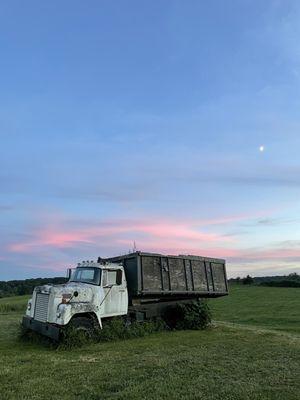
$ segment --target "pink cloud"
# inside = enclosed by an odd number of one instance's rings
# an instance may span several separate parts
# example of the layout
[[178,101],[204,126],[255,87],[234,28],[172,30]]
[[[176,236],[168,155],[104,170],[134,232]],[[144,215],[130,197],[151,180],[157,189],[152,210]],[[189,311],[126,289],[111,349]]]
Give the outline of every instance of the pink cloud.
[[258,264],[263,261],[278,261],[300,257],[300,247],[274,247],[250,249],[242,249],[233,237],[226,237],[218,232],[219,228],[214,229],[214,225],[226,224],[251,218],[247,215],[242,215],[225,218],[205,220],[187,220],[159,218],[128,219],[118,220],[104,220],[97,224],[79,221],[76,226],[76,222],[59,215],[53,218],[44,218],[45,226],[29,230],[30,238],[22,241],[9,243],[6,247],[5,259],[22,257],[22,262],[27,256],[27,264],[31,263],[31,259],[37,261],[32,263],[38,269],[46,268],[58,271],[63,269],[71,263],[76,263],[78,258],[94,257],[98,255],[111,256],[123,253],[132,248],[135,239],[138,250],[168,254],[192,254],[229,259],[229,265],[241,265],[245,263]]
[[[143,242],[141,247],[139,246],[139,242],[137,242],[138,250],[160,253],[165,254],[182,254],[199,255],[217,258],[238,257],[240,253],[236,250],[231,248],[217,247],[215,245],[211,246],[211,243],[203,242],[194,244],[189,241],[181,240],[172,239],[174,240],[167,240],[167,239],[163,241],[159,238],[154,238]],[[117,242],[127,247],[124,248],[132,248],[132,241],[122,239]]]
[[88,243],[90,242],[84,234],[67,232],[57,232],[50,230],[45,230],[41,231],[37,231],[34,235],[36,237],[32,240],[16,243],[11,244],[7,247],[9,251],[18,253],[34,251],[35,248],[46,247],[53,247],[62,248],[73,247],[77,243],[83,242]]
[[255,250],[253,250],[250,254],[249,251],[244,251],[240,253],[240,256],[250,260],[276,260],[292,258],[300,258],[300,248],[277,248],[277,249]]
[[84,244],[97,245],[101,237],[101,242],[108,242],[131,243],[136,239],[142,248],[149,247],[149,240],[154,241],[153,246],[159,245],[160,248],[163,239],[164,248],[170,248],[174,251],[182,249],[194,249],[198,252],[207,245],[214,243],[218,243],[222,248],[222,243],[233,242],[233,238],[223,236],[217,233],[210,233],[203,230],[204,227],[216,225],[225,225],[234,222],[268,215],[268,213],[263,210],[255,214],[243,214],[221,218],[203,219],[184,219],[184,221],[177,218],[172,219],[158,218],[131,219],[115,220],[113,219],[101,221],[97,226],[86,224],[80,227],[69,228],[65,215],[58,213],[54,215],[45,214],[39,215],[41,220],[46,221],[44,227],[35,229],[31,232],[32,239],[19,242],[11,243],[6,247],[8,251],[14,253],[29,253],[46,248],[54,248],[59,249],[70,248]]
[[20,242],[8,244],[8,252],[19,253],[28,253],[45,248],[54,248],[59,249],[75,247],[82,244],[87,244],[96,245],[101,241],[109,242],[128,243],[132,244],[133,240],[138,240],[139,245],[145,247],[149,247],[150,240],[161,247],[162,239],[166,247],[177,248],[198,248],[207,244],[229,242],[233,240],[216,233],[209,233],[201,231],[194,225],[188,222],[181,222],[165,220],[154,221],[145,219],[137,221],[136,220],[116,221],[105,221],[97,226],[86,226],[78,228],[67,228],[59,224],[48,226],[31,232],[31,239]]

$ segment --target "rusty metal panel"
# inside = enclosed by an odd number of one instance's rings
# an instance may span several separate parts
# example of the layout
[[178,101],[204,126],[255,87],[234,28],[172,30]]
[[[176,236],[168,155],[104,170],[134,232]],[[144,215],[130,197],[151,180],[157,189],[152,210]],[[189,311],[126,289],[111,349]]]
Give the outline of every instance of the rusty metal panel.
[[159,257],[142,256],[141,262],[142,268],[143,286],[143,290],[146,291],[157,292],[162,291],[161,267],[160,262],[160,257]]
[[214,285],[212,273],[211,268],[211,264],[210,262],[206,262],[205,264],[206,266],[206,270],[208,283],[208,287],[209,291],[214,291]]
[[184,260],[179,258],[169,258],[169,268],[170,272],[171,290],[174,291],[186,291],[186,287],[185,272]]
[[161,269],[163,284],[163,290],[165,291],[169,291],[170,289],[170,279],[169,270],[168,259],[165,257],[161,257]]
[[203,261],[195,260],[191,260],[192,272],[193,273],[194,289],[196,291],[204,292],[208,290],[207,285],[207,279],[205,269],[205,264]]
[[216,292],[226,292],[227,290],[225,275],[224,270],[224,265],[220,263],[211,263],[212,276],[213,278],[214,284],[214,288]]
[[184,260],[185,266],[186,283],[187,289],[188,291],[192,291],[194,290],[193,277],[192,272],[192,268],[190,260]]

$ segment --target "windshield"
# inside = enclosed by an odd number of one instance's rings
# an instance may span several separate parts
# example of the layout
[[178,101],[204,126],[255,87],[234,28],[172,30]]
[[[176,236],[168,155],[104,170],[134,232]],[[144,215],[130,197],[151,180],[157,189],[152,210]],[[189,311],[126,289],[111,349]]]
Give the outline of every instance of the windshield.
[[76,268],[70,280],[70,282],[80,282],[98,285],[100,284],[101,273],[101,269],[97,268],[89,267],[78,267],[80,268]]

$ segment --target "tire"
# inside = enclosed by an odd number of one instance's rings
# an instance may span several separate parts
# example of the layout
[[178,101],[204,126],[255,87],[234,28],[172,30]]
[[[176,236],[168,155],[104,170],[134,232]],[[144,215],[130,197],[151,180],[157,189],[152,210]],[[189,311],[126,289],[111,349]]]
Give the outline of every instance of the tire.
[[177,304],[174,304],[176,305],[168,306],[164,311],[163,316],[162,316],[164,321],[170,329],[176,329],[176,328],[178,324],[184,317],[183,309]]
[[92,318],[82,317],[75,317],[70,321],[69,326],[73,329],[78,333],[83,333],[86,337],[91,338],[95,335],[96,329],[95,322]]

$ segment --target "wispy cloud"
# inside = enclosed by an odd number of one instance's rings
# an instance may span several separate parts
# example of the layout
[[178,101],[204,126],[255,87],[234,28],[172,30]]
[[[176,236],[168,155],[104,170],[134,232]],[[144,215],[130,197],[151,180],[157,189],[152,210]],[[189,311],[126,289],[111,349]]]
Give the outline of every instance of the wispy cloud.
[[8,205],[0,205],[0,212],[4,212],[13,210],[13,207]]
[[195,223],[179,221],[144,219],[146,220],[136,220],[102,221],[97,224],[82,226],[76,228],[73,223],[71,227],[66,227],[65,223],[55,226],[52,225],[32,230],[30,239],[9,244],[7,250],[13,253],[24,253],[33,252],[37,249],[46,248],[54,248],[59,249],[76,247],[82,244],[92,244],[96,246],[99,242],[108,242],[132,244],[133,240],[137,240],[142,247],[149,246],[150,241],[154,239],[158,242],[163,239],[165,243],[173,243],[174,249],[180,245],[180,248],[189,248],[197,243],[207,244],[214,243],[219,243],[232,240],[216,233],[208,233],[200,230]]
[[[234,216],[225,218],[200,220],[187,220],[159,218],[129,219],[118,220],[110,219],[100,221],[75,220],[69,219],[61,215],[57,215],[52,222],[50,216],[44,225],[32,228],[25,237],[20,236],[20,241],[12,241],[6,245],[2,252],[7,260],[18,259],[24,261],[29,268],[32,259],[31,268],[41,268],[41,262],[50,269],[58,270],[67,264],[74,263],[80,258],[103,256],[111,256],[124,253],[131,249],[135,240],[138,250],[171,254],[195,254],[223,258],[227,259],[229,271],[233,272],[240,266],[246,266],[244,270],[248,270],[251,264],[252,271],[259,270],[264,265],[270,263],[279,264],[296,263],[300,261],[300,240],[293,240],[270,243],[265,247],[242,247],[236,236],[225,235],[217,230],[211,233],[212,229],[235,222],[244,220],[247,215]],[[36,265],[35,259],[39,260]],[[206,228],[210,229],[209,233]]]

